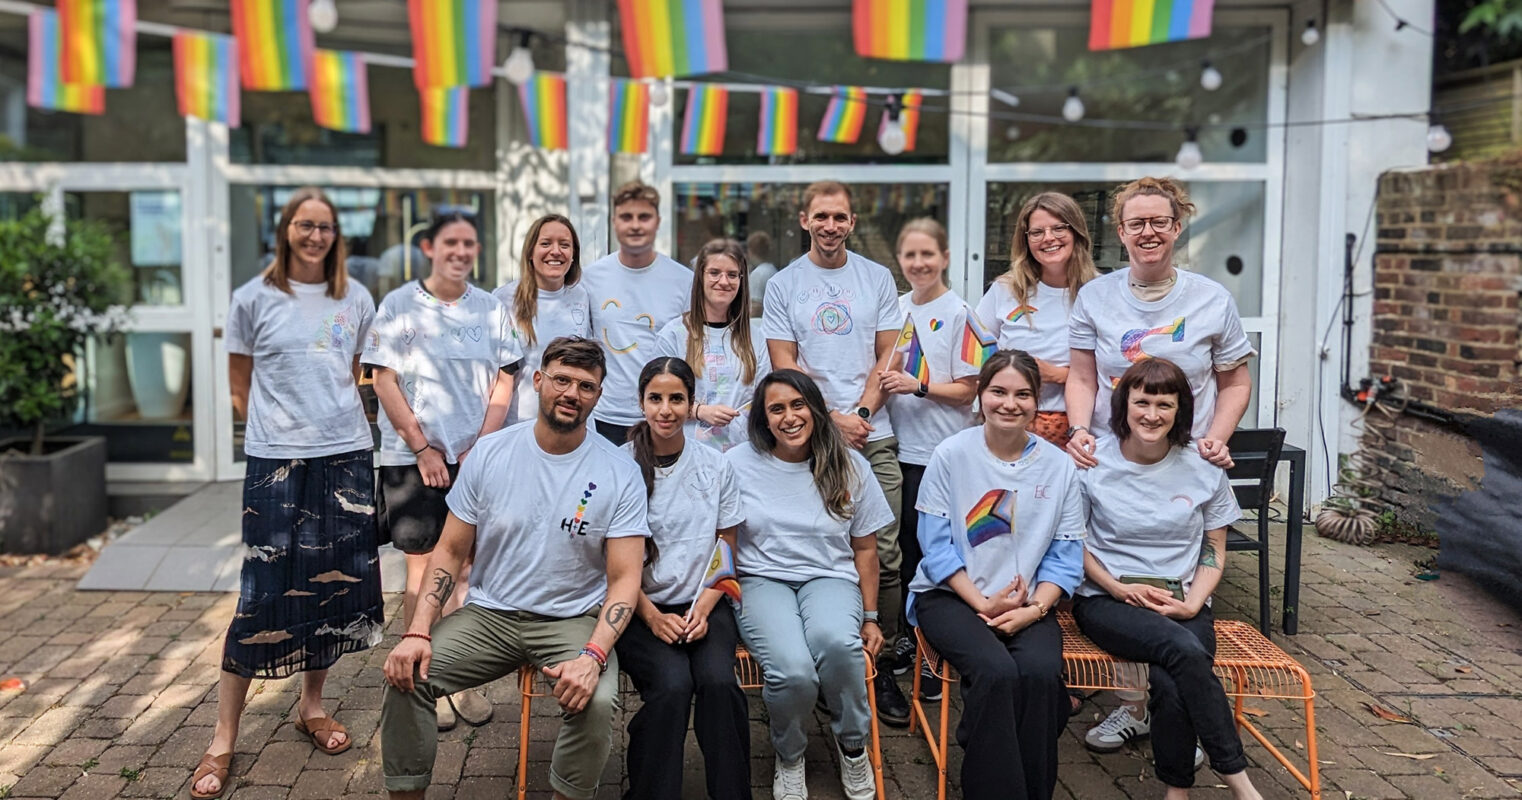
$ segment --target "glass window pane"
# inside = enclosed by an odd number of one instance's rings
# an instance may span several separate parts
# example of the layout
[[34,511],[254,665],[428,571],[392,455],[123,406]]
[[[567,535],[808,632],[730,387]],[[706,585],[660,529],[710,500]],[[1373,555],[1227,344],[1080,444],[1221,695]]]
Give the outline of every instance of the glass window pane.
[[103,435],[107,441],[108,460],[113,463],[188,463],[194,461],[193,399],[191,395],[191,334],[187,332],[131,332],[108,341],[94,340],[76,363],[76,379],[81,390],[73,424],[58,430],[61,435]]
[[[1265,26],[1216,28],[1209,38],[1144,47],[1096,52],[1088,50],[1088,26],[1083,25],[996,27],[990,34],[991,85],[1018,97],[1019,106],[1012,108],[995,97],[990,99],[988,161],[993,162],[1173,162],[1184,137],[1181,128],[1157,130],[1077,125],[1019,119],[1021,114],[1058,119],[1071,86],[1080,85],[1086,119],[1178,124],[1182,120],[1203,127],[1198,138],[1206,162],[1263,162],[1266,158],[1266,131],[1253,125],[1266,121],[1271,29]],[[1209,58],[1225,80],[1217,90],[1207,91],[1200,84],[1203,59]],[[1232,125],[1247,126],[1234,133]]]
[[176,190],[146,190],[142,191],[65,192],[65,221],[86,219],[107,224],[116,234],[118,260],[128,267],[132,277],[130,293],[121,302],[139,305],[176,306],[183,304],[182,273],[182,216],[180,193]]

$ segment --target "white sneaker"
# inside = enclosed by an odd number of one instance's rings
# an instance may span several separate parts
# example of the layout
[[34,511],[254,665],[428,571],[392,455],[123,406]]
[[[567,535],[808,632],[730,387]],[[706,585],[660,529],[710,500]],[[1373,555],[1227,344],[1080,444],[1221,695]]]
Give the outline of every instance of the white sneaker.
[[876,793],[876,787],[868,754],[865,747],[860,755],[853,758],[841,751],[837,742],[837,751],[840,757],[840,773],[846,800],[874,800]]
[[1206,759],[1202,749],[1197,746],[1195,750],[1194,761],[1194,768],[1197,772],[1204,764]]
[[1132,715],[1128,705],[1122,704],[1113,711],[1107,718],[1087,732],[1084,739],[1087,748],[1094,752],[1109,753],[1119,751],[1128,741],[1145,736],[1150,733],[1150,713],[1143,709],[1143,718],[1138,719]]
[[795,762],[788,764],[778,756],[774,759],[774,772],[773,795],[774,800],[807,800],[808,796],[805,779],[805,760],[801,758]]

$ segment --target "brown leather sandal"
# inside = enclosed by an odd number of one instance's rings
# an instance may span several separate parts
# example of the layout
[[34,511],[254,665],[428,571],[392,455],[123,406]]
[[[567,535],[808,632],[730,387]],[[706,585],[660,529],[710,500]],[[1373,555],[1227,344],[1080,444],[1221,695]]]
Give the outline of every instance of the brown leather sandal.
[[[215,756],[208,752],[202,756],[193,774],[190,784],[190,796],[199,800],[208,800],[221,797],[227,788],[230,766],[233,754],[230,752]],[[219,782],[219,788],[213,792],[205,793],[197,791],[194,787],[199,781],[209,775],[215,777]]]
[[[300,719],[295,725],[296,730],[309,736],[317,749],[329,755],[337,755],[350,749],[352,741],[345,726],[328,716]],[[326,745],[333,733],[341,733],[345,734],[345,739],[341,744],[331,747]]]

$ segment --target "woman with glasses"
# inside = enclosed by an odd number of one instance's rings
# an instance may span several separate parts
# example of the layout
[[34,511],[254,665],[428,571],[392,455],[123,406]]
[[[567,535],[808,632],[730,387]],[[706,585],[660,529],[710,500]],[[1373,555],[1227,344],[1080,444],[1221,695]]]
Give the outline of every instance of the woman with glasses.
[[558,337],[590,337],[591,299],[582,281],[579,239],[570,219],[558,214],[546,214],[531,224],[520,251],[521,279],[499,287],[493,294],[508,309],[512,334],[516,339],[523,356],[522,379],[517,381],[506,424],[535,420],[539,413],[538,397],[531,377],[540,367],[545,344]]
[[[509,327],[506,309],[495,297],[469,283],[481,247],[475,218],[459,211],[436,216],[419,242],[431,268],[427,277],[405,283],[383,298],[361,361],[373,367],[375,393],[383,411],[376,420],[380,429],[378,518],[382,541],[389,541],[405,554],[404,626],[411,623],[431,552],[439,540],[448,511],[445,499],[466,457],[479,437],[499,429],[506,418],[521,354]],[[457,716],[472,725],[482,725],[492,717],[492,704],[480,690],[471,690],[437,700],[440,731],[454,728]],[[461,592],[441,612],[452,613],[464,602]]]
[[1092,256],[1092,242],[1082,210],[1070,196],[1056,192],[1044,192],[1027,199],[1017,217],[1011,248],[1012,258],[1009,270],[994,281],[977,306],[977,313],[984,326],[997,335],[999,349],[1018,349],[1033,355],[1040,370],[1042,389],[1031,431],[1061,448],[1066,446],[1069,423],[1064,394],[1069,372],[1069,314],[1080,289],[1097,275]]

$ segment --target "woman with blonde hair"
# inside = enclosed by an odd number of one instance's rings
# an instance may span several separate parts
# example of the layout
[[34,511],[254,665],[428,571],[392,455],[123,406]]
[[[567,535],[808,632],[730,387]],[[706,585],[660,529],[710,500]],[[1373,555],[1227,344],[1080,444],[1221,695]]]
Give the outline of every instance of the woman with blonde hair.
[[537,219],[530,227],[520,254],[521,279],[501,286],[492,294],[508,308],[513,333],[523,354],[521,380],[516,382],[513,399],[505,425],[536,419],[539,412],[538,398],[533,386],[532,375],[539,369],[544,346],[555,338],[567,336],[589,337],[591,329],[590,296],[581,281],[582,273],[579,239],[571,220],[559,214],[547,214]]

